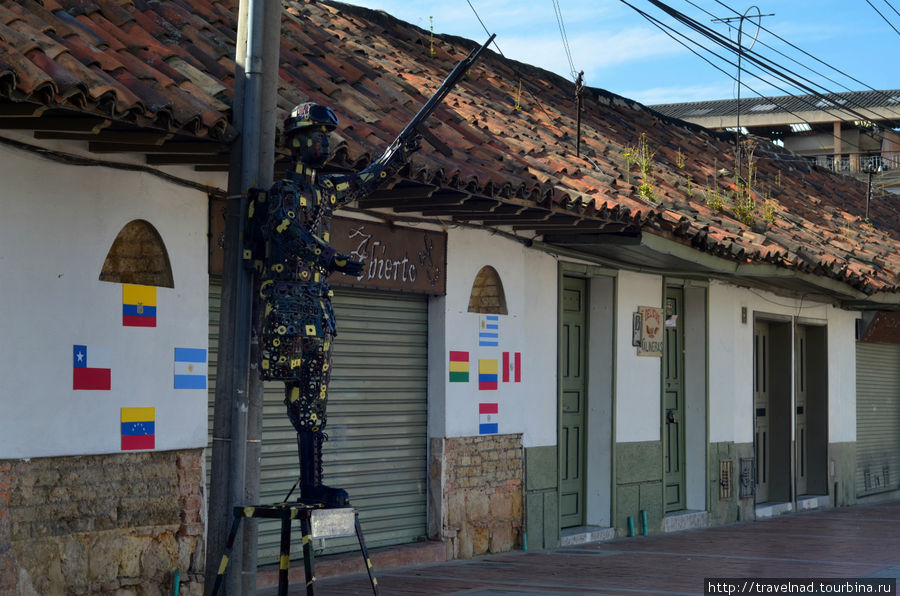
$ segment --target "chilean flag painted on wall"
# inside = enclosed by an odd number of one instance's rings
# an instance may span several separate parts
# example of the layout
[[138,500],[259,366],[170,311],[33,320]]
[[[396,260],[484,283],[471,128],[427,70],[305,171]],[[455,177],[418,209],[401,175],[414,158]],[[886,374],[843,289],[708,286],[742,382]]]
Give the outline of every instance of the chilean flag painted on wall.
[[73,390],[111,390],[110,352],[108,348],[94,346],[89,348],[85,345],[73,345]]

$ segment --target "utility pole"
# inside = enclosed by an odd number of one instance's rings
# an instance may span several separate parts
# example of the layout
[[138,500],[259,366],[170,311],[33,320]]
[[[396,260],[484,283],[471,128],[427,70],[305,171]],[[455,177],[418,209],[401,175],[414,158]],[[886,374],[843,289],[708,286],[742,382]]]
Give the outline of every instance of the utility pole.
[[[730,22],[739,21],[737,40],[738,69],[737,74],[737,90],[736,123],[735,131],[736,139],[735,164],[735,182],[739,183],[741,175],[741,127],[740,123],[741,107],[741,86],[742,56],[744,52],[742,48],[742,31],[744,21],[749,18],[757,18],[757,30],[752,43],[747,49],[749,52],[755,44],[759,31],[759,27],[762,17],[769,16],[774,16],[774,13],[762,15],[758,7],[752,6],[746,10],[744,14],[736,17],[713,19],[713,22],[723,22],[730,25]],[[757,15],[754,17],[747,17],[751,9],[756,9]]]
[[[264,0],[240,0],[235,61],[236,65],[233,112],[233,123],[241,134],[232,151],[226,214],[226,230],[216,394],[214,410],[212,463],[209,502],[206,578],[207,586],[214,582],[232,520],[233,506],[257,503],[259,496],[259,468],[263,389],[251,357],[251,341],[253,337],[253,273],[243,261],[243,241],[248,187],[270,187],[274,174],[275,112],[277,85],[277,63],[280,35],[281,3]],[[255,523],[246,523],[238,536],[226,579],[226,593],[230,596],[256,593],[257,533]]]

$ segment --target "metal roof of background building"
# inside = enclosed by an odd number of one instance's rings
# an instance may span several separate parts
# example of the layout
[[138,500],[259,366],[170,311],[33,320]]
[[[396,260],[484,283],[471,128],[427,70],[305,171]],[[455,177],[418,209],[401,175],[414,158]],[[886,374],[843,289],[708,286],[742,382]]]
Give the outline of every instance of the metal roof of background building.
[[[753,191],[741,201],[732,174],[732,141],[600,89],[585,89],[581,157],[575,155],[576,120],[573,83],[548,72],[486,52],[482,58],[422,129],[425,143],[395,187],[375,194],[360,208],[388,208],[400,215],[415,213],[444,221],[500,228],[526,242],[547,242],[637,266],[686,269],[744,280],[758,279],[799,292],[807,291],[787,282],[796,277],[837,282],[823,292],[854,302],[875,294],[894,304],[900,296],[900,223],[895,207],[876,197],[869,209],[871,225],[863,220],[867,188],[854,180],[838,177],[760,139],[755,145]],[[236,5],[213,0],[25,0],[0,7],[0,127],[37,128],[52,115],[101,122],[95,128],[61,137],[94,141],[125,128],[166,133],[165,147],[177,140],[210,140],[225,148],[235,134],[229,122],[233,82]],[[311,100],[333,106],[341,120],[335,139],[335,165],[357,169],[385,148],[475,42],[448,36],[431,34],[380,12],[335,3],[286,0],[282,27],[278,105],[280,121],[295,104]],[[687,250],[676,258],[667,247],[648,250],[645,244],[656,236]],[[633,162],[643,140],[647,149],[649,172],[642,175]],[[719,257],[711,265],[701,255]]]
[[[873,90],[867,91],[823,94],[821,97],[817,95],[798,95],[763,97],[747,97],[740,100],[741,114],[793,114],[813,111],[828,113],[832,119],[857,119],[854,115],[842,112],[841,108],[864,110],[874,116],[880,115],[882,120],[894,121],[900,125],[900,90]],[[658,104],[649,107],[668,116],[683,119],[700,117],[733,116],[737,111],[738,103],[736,99],[710,101]]]

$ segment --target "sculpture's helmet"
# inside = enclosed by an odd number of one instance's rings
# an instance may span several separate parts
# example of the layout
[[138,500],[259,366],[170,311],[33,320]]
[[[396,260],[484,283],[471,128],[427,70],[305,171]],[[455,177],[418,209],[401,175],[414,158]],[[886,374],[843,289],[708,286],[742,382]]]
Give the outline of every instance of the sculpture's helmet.
[[335,129],[338,125],[338,121],[333,111],[330,107],[325,106],[312,102],[307,102],[297,106],[292,110],[291,115],[284,121],[284,134],[289,135],[297,132],[309,127],[316,127],[321,126],[330,131]]

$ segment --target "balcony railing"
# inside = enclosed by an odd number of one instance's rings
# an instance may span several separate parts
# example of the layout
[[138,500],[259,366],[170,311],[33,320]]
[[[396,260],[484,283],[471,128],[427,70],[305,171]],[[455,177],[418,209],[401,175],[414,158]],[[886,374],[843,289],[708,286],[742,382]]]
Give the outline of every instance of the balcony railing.
[[833,155],[807,156],[807,160],[814,164],[830,169],[835,172],[848,173],[852,174],[900,169],[900,152],[879,154],[844,154],[837,158]]

